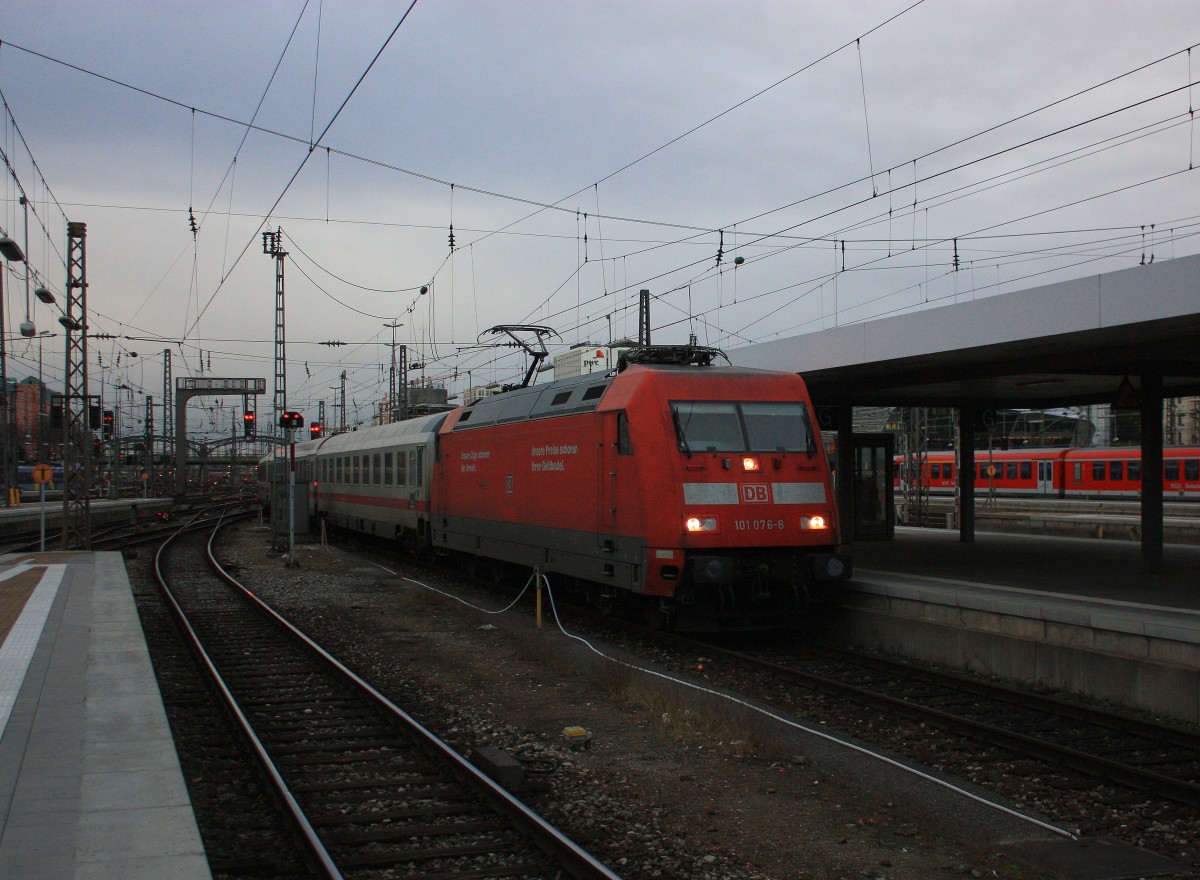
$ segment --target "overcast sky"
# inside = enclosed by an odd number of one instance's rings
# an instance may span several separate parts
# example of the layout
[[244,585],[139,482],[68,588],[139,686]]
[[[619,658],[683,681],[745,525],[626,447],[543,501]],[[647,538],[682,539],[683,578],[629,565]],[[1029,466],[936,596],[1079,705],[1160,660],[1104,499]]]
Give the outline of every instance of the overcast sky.
[[[261,231],[282,228],[285,248],[289,406],[313,420],[346,369],[351,422],[369,419],[386,388],[393,322],[419,377],[433,379],[458,394],[468,385],[519,378],[526,361],[510,348],[480,348],[494,324],[534,323],[556,330],[552,348],[637,335],[638,290],[651,290],[653,340],[735,347],[1194,253],[1200,215],[1196,106],[1200,20],[1195,2],[705,2],[503,2],[420,0],[404,19],[407,4],[337,0],[183,3],[46,1],[8,5],[0,22],[0,85],[7,107],[3,146],[8,162],[0,229],[24,245],[26,222],[14,176],[29,197],[29,265],[63,300],[67,220],[87,223],[90,330],[119,338],[90,340],[92,373],[162,399],[162,349],[172,349],[174,375],[266,377],[268,411],[273,387],[274,261],[263,253]],[[11,375],[36,374],[38,348],[13,333],[26,314],[24,272],[18,265],[5,278]],[[61,384],[63,348],[57,338],[43,346],[46,379]],[[56,312],[32,301],[37,330],[59,331]],[[230,413],[192,423],[200,433],[228,432]]]

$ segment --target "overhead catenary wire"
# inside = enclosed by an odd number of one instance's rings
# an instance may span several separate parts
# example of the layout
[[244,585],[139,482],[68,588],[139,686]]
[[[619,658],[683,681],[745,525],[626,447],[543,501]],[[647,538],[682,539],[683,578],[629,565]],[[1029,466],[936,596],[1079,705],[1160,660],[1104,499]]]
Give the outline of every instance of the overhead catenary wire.
[[[914,202],[916,202],[916,192],[917,176],[915,173],[913,176],[914,198]],[[596,211],[596,222],[600,223],[599,204],[598,206],[598,211]],[[628,288],[635,288],[638,282],[632,282],[628,284]],[[1189,87],[1188,85],[1190,95],[1190,83],[1192,83],[1192,77],[1188,76]],[[583,316],[577,319],[576,323],[583,321]],[[889,194],[893,191],[893,187],[888,187]],[[1188,59],[1190,62],[1190,49],[1188,49]],[[913,160],[914,167],[916,167],[916,160]],[[913,211],[913,217],[916,217],[916,213],[915,215]],[[872,173],[874,173],[874,168],[872,168]],[[772,233],[778,235],[780,233]],[[913,238],[916,240],[916,237]]]

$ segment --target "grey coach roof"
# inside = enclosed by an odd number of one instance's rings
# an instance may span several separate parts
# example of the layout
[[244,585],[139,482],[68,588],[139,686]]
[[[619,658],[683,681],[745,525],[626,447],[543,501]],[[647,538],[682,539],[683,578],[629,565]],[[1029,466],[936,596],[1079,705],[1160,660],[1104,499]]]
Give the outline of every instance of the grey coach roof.
[[816,404],[1042,407],[1112,402],[1124,375],[1138,388],[1141,374],[1161,374],[1165,396],[1200,395],[1200,254],[878,320],[859,323],[731,350],[728,356],[738,365],[795,371],[803,374]]

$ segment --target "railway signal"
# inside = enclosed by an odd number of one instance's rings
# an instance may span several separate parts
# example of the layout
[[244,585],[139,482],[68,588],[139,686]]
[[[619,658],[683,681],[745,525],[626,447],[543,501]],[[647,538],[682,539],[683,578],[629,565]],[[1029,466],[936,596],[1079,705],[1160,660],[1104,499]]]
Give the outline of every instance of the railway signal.
[[256,417],[254,412],[246,412],[243,417],[244,437],[249,438],[255,437],[256,429]]
[[316,421],[310,423],[309,431],[310,429],[310,439],[320,439],[322,432],[322,427],[320,423]]

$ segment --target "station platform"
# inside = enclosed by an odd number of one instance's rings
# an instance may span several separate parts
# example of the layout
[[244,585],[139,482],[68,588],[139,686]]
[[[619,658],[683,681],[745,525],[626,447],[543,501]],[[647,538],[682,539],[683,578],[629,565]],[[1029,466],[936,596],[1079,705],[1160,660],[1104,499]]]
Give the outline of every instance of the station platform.
[[973,542],[960,542],[957,531],[899,527],[892,542],[855,542],[850,548],[855,574],[842,593],[834,631],[849,644],[1045,688],[1069,692],[1200,724],[1200,546],[1165,545],[1161,572],[1148,572],[1142,564],[1139,545],[1129,542],[977,532]]
[[[123,524],[140,515],[147,515],[171,509],[173,502],[171,498],[124,498],[112,500],[92,499],[89,506],[92,529],[107,525]],[[41,501],[24,501],[19,507],[0,508],[0,539],[21,535],[37,534],[40,527],[43,507]],[[45,501],[45,518],[47,530],[60,531],[62,516],[62,500]],[[53,546],[47,547],[52,550],[57,548]]]
[[111,551],[0,555],[0,879],[131,878],[212,879],[120,554]]

